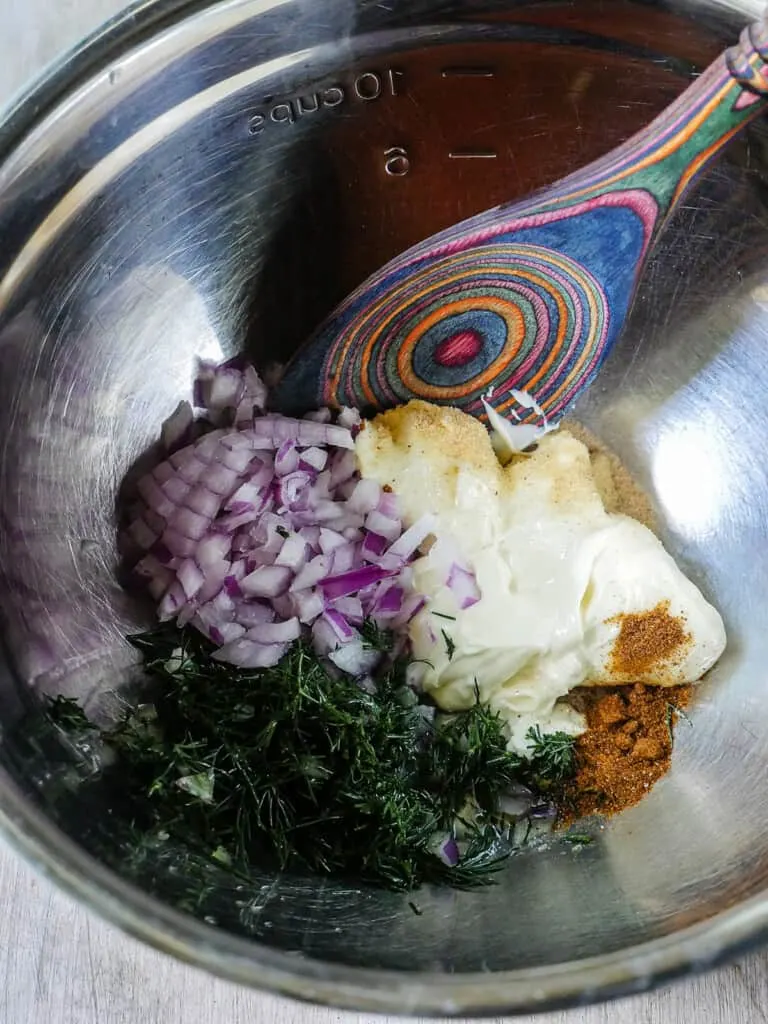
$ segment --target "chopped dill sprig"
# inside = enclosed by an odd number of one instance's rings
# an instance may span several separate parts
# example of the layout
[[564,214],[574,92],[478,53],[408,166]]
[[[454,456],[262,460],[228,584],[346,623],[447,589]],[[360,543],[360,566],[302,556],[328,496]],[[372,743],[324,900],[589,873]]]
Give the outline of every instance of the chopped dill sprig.
[[586,846],[592,844],[594,840],[593,837],[585,833],[570,833],[563,837],[565,841],[575,846]]
[[692,721],[682,708],[672,702],[667,702],[665,721],[671,749],[674,744],[674,729],[678,719],[682,719],[690,726],[694,725]]
[[530,746],[530,770],[533,777],[542,779],[548,785],[561,783],[573,777],[576,770],[575,738],[561,731],[552,733],[542,734],[540,727],[537,725],[528,730],[526,737]]
[[449,661],[452,661],[456,646],[450,635],[446,633],[445,629],[441,629],[441,634],[445,643],[446,653]]

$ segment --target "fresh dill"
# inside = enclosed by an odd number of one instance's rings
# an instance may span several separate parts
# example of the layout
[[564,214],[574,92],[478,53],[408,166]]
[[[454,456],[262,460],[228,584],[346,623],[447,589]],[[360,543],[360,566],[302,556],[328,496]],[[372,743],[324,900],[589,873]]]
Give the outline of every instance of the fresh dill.
[[528,730],[527,736],[530,752],[530,770],[533,777],[542,780],[546,785],[559,784],[573,777],[576,770],[576,757],[575,738],[561,731],[546,734],[542,734],[540,726],[536,725]]
[[[544,735],[532,729],[530,762],[507,750],[503,721],[478,699],[468,711],[443,715],[406,685],[406,662],[391,656],[392,637],[365,624],[365,642],[389,655],[371,693],[332,673],[308,646],[298,642],[273,669],[243,670],[212,660],[213,646],[195,631],[166,624],[130,639],[143,655],[145,669],[155,683],[152,702],[128,709],[117,725],[99,735],[112,763],[106,770],[116,805],[130,828],[124,854],[136,871],[156,873],[155,863],[179,848],[202,889],[205,864],[246,880],[257,866],[354,878],[396,890],[411,890],[426,882],[469,888],[489,883],[512,849],[499,807],[508,789],[522,782],[544,792],[560,784],[573,766],[573,741],[562,734]],[[49,716],[64,733],[95,730],[75,702],[59,698],[49,702]],[[440,838],[452,836],[460,822],[459,862],[451,867],[436,853]],[[466,807],[475,808],[467,822]]]
[[682,719],[690,726],[694,725],[692,721],[685,711],[672,702],[668,702],[666,706],[666,711],[665,722],[669,738],[671,748],[674,744],[674,729],[678,719]]
[[449,634],[443,629],[441,629],[441,634],[445,643],[446,653],[449,661],[451,661],[455,652],[455,643]]
[[453,621],[457,621],[456,616],[451,615],[443,613],[436,611],[432,611],[431,614],[435,616],[446,620]]

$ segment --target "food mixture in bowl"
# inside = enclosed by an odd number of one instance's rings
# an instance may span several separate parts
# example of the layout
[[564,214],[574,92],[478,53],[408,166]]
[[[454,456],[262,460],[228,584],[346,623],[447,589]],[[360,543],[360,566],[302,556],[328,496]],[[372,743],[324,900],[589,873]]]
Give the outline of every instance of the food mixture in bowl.
[[[612,814],[639,800],[668,769],[674,728],[695,684],[721,656],[726,640],[722,617],[674,562],[654,533],[649,507],[616,460],[576,427],[553,429],[527,394],[514,393],[521,411],[539,423],[510,423],[487,406],[489,427],[456,409],[414,401],[364,421],[355,410],[318,410],[299,420],[268,412],[268,391],[253,368],[238,363],[201,365],[193,407],[184,402],[163,426],[159,449],[126,489],[132,496],[121,539],[130,578],[152,597],[160,625],[133,639],[154,682],[143,704],[98,736],[135,840],[174,838],[243,876],[256,859],[409,889],[427,880],[466,887],[488,881],[518,847],[590,813]],[[73,731],[95,731],[71,702],[58,697],[50,708],[59,723]],[[569,831],[570,841],[589,841],[583,833]]]

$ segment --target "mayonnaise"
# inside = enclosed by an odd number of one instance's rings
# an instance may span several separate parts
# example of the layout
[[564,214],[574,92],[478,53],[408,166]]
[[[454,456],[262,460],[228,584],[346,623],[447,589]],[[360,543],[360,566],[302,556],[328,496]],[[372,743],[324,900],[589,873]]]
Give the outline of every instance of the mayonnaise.
[[[664,686],[695,682],[716,662],[726,645],[723,619],[681,571],[653,533],[635,519],[606,512],[594,479],[588,449],[565,430],[542,437],[532,455],[516,457],[502,468],[483,424],[457,410],[416,401],[378,416],[360,432],[355,448],[362,474],[390,487],[398,496],[406,525],[429,513],[435,517],[436,544],[414,563],[414,586],[429,599],[409,627],[414,657],[420,663],[421,683],[443,710],[465,710],[478,698],[500,712],[507,725],[510,749],[525,754],[528,729],[537,724],[544,733],[560,730],[576,735],[586,727],[582,717],[561,699],[577,685],[640,682]],[[650,613],[661,605],[685,640],[629,676],[616,656],[617,640],[626,617]],[[459,564],[474,573],[481,598],[466,608],[447,582],[451,564]]]

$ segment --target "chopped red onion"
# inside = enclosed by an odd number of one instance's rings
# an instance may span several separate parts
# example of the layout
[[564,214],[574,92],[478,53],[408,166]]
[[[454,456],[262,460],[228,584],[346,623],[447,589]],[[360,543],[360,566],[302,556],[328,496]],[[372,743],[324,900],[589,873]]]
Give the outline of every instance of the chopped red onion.
[[214,659],[227,662],[238,667],[249,669],[266,668],[275,666],[288,651],[290,645],[286,643],[263,644],[250,640],[246,636],[226,645],[213,653]]
[[321,473],[325,468],[328,461],[328,452],[318,447],[313,446],[305,449],[301,452],[300,461],[302,468],[309,468]]
[[357,409],[349,407],[343,407],[340,411],[337,417],[337,421],[339,425],[352,430],[361,426],[362,420],[360,413]]
[[294,472],[299,468],[299,463],[300,459],[295,439],[291,439],[283,442],[276,453],[274,461],[275,474],[282,477]]
[[324,614],[325,619],[329,623],[333,630],[339,643],[346,643],[358,635],[356,630],[351,626],[340,612],[330,607]]
[[333,602],[333,608],[345,617],[352,624],[358,626],[362,625],[365,615],[360,597],[350,595],[339,599]]
[[322,614],[325,608],[325,603],[321,595],[318,591],[309,589],[296,592],[291,595],[292,604],[294,613],[303,624],[310,624]]
[[375,509],[367,515],[365,522],[365,527],[368,531],[379,535],[385,538],[389,542],[393,542],[402,535],[402,525],[399,519],[392,519]]
[[320,584],[323,592],[327,600],[331,601],[344,596],[355,593],[374,583],[378,583],[383,579],[396,575],[393,571],[384,570],[377,566],[369,565],[335,576],[329,576],[322,580]]
[[377,666],[380,662],[382,657],[381,653],[365,646],[361,639],[354,638],[328,652],[328,659],[344,672],[357,679],[369,675]]
[[448,835],[438,840],[435,846],[435,853],[445,865],[452,868],[457,866],[460,860],[460,854],[458,846],[455,840],[452,836]]
[[401,612],[403,607],[404,595],[403,588],[395,584],[388,587],[381,592],[377,597],[374,608],[377,613],[384,616],[392,616]]
[[285,621],[259,624],[248,630],[247,637],[259,643],[268,644],[289,643],[299,638],[301,630],[298,618],[292,618]]
[[369,479],[359,479],[356,483],[347,503],[349,510],[358,514],[365,515],[377,508],[381,492],[377,482]]
[[291,585],[291,590],[296,591],[303,590],[318,585],[319,581],[330,575],[333,564],[333,560],[331,556],[317,555],[306,564],[297,574]]
[[297,535],[293,535],[286,538],[275,560],[276,565],[286,566],[294,572],[296,572],[306,564],[308,559],[308,546],[304,540]]
[[181,586],[187,599],[190,600],[196,596],[205,583],[205,577],[196,563],[193,558],[188,558],[181,561],[176,571],[177,579]]
[[178,477],[174,477],[164,480],[160,485],[161,490],[166,497],[177,506],[185,500],[187,494],[190,489],[190,485]]
[[447,579],[447,585],[454,595],[460,608],[464,610],[474,605],[480,600],[481,594],[474,574],[457,563],[452,563]]
[[436,522],[434,516],[426,515],[420,518],[394,541],[388,550],[388,554],[397,556],[405,560],[409,559],[419,548],[424,541],[434,532]]
[[286,567],[266,565],[258,568],[240,581],[241,590],[248,596],[274,598],[286,592],[290,585],[292,578],[291,570]]
[[[194,625],[218,647],[215,657],[245,669],[273,666],[297,638],[310,635],[315,649],[337,669],[359,680],[368,680],[382,656],[365,645],[358,631],[367,618],[384,627],[402,631],[424,605],[424,598],[413,592],[410,562],[434,528],[429,516],[404,531],[396,496],[358,474],[353,437],[362,424],[357,410],[343,409],[336,417],[326,408],[300,420],[265,413],[267,391],[255,371],[238,359],[219,366],[201,362],[194,402],[206,410],[206,419],[194,425],[189,406],[182,403],[163,428],[163,442],[173,449],[165,460],[137,482],[139,499],[130,511],[123,549],[136,554],[135,572],[158,603],[158,617]],[[461,603],[478,599],[475,579],[453,556],[443,559],[451,588]]]
[[235,608],[235,618],[238,623],[247,628],[266,623],[273,622],[275,618],[274,609],[266,605],[253,601],[240,601]]

